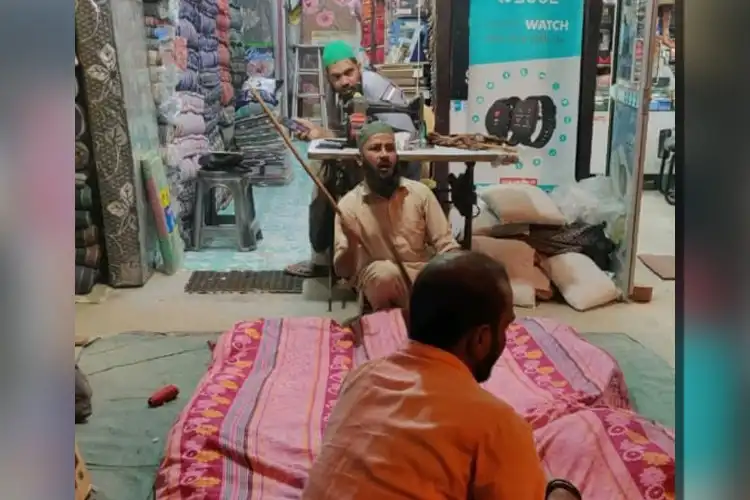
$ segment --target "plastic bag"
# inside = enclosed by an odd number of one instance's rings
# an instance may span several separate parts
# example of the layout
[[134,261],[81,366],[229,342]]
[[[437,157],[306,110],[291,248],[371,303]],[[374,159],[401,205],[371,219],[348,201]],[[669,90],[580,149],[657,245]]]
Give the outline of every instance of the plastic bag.
[[605,223],[605,231],[608,238],[618,245],[624,237],[624,220],[626,209],[625,203],[613,187],[611,178],[606,176],[595,176],[570,185],[560,186],[549,194],[565,217],[567,222],[571,223],[579,221],[594,226]]

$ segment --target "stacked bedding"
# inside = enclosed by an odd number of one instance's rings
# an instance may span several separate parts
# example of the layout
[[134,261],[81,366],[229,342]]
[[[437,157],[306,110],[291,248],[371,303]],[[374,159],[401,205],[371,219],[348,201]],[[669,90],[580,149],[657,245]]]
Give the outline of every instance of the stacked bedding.
[[[156,499],[185,499],[254,498],[276,500],[299,497],[345,377],[362,362],[391,354],[407,339],[400,309],[368,315],[364,320],[364,346],[355,347],[351,331],[326,318],[265,319],[238,323],[220,338],[213,351],[210,367],[169,434],[164,457],[157,476]],[[674,498],[675,460],[673,432],[632,412],[621,369],[607,353],[593,346],[568,327],[553,321],[526,318],[520,319],[509,329],[507,347],[484,388],[511,404],[532,425],[538,451],[549,476],[567,478],[577,485],[585,498],[619,500]]]
[[195,18],[197,23],[200,63],[198,79],[200,91],[205,97],[204,119],[206,126],[206,134],[212,151],[224,151],[224,146],[219,127],[219,120],[221,109],[221,99],[222,91],[220,83],[219,66],[219,43],[217,37],[217,18],[219,11],[217,0],[200,0],[197,4]]
[[221,91],[221,110],[219,116],[219,127],[224,144],[229,148],[232,144],[234,133],[235,107],[235,93],[232,85],[231,45],[230,35],[231,23],[231,14],[229,0],[216,0],[219,12],[216,21],[216,34],[218,41],[218,52],[219,72]]
[[241,35],[243,23],[242,20],[242,14],[237,0],[229,0],[230,16],[230,30],[229,34],[231,66],[231,72],[232,86],[236,95],[242,90],[242,86],[247,76],[247,68],[245,50]]

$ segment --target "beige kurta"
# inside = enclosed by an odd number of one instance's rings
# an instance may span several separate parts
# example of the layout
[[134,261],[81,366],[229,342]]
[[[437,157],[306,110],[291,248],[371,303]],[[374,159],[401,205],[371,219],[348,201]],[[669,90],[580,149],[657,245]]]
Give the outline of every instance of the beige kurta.
[[459,245],[453,237],[450,225],[438,201],[430,189],[422,183],[402,178],[400,186],[391,198],[386,199],[370,191],[364,182],[340,199],[339,206],[345,218],[364,239],[375,255],[368,255],[359,245],[353,246],[344,233],[338,215],[335,223],[334,262],[335,270],[339,276],[354,279],[355,284],[361,289],[375,310],[391,307],[404,307],[408,300],[406,288],[386,244],[381,238],[381,232],[392,241],[400,259],[404,264],[412,280],[434,255],[458,249]]

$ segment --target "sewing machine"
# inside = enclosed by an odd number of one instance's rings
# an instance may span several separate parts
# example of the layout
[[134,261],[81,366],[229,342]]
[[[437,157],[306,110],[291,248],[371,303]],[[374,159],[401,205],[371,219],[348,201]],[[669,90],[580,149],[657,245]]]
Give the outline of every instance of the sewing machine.
[[360,94],[356,94],[351,98],[340,104],[342,115],[342,122],[343,128],[346,133],[346,147],[356,147],[357,137],[362,127],[375,119],[375,115],[382,114],[403,114],[409,117],[418,133],[420,141],[424,141],[425,137],[424,130],[424,100],[421,96],[414,99],[405,105],[398,105],[385,101],[368,101]]

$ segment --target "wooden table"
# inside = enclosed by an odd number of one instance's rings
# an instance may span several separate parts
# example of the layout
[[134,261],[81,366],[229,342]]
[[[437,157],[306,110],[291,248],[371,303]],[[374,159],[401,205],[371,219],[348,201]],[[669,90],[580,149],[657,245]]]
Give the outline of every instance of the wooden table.
[[[431,146],[424,148],[398,149],[399,161],[410,162],[463,162],[466,166],[466,170],[457,176],[450,174],[449,179],[451,197],[450,201],[464,218],[464,226],[463,239],[461,243],[463,248],[470,250],[474,212],[477,201],[476,188],[474,182],[474,168],[477,162],[496,162],[508,154],[500,150],[469,150],[438,146]],[[360,155],[358,149],[344,147],[340,149],[320,147],[323,140],[312,140],[309,145],[307,153],[308,158],[316,160],[350,160],[357,159]],[[328,140],[324,142],[334,142]]]

